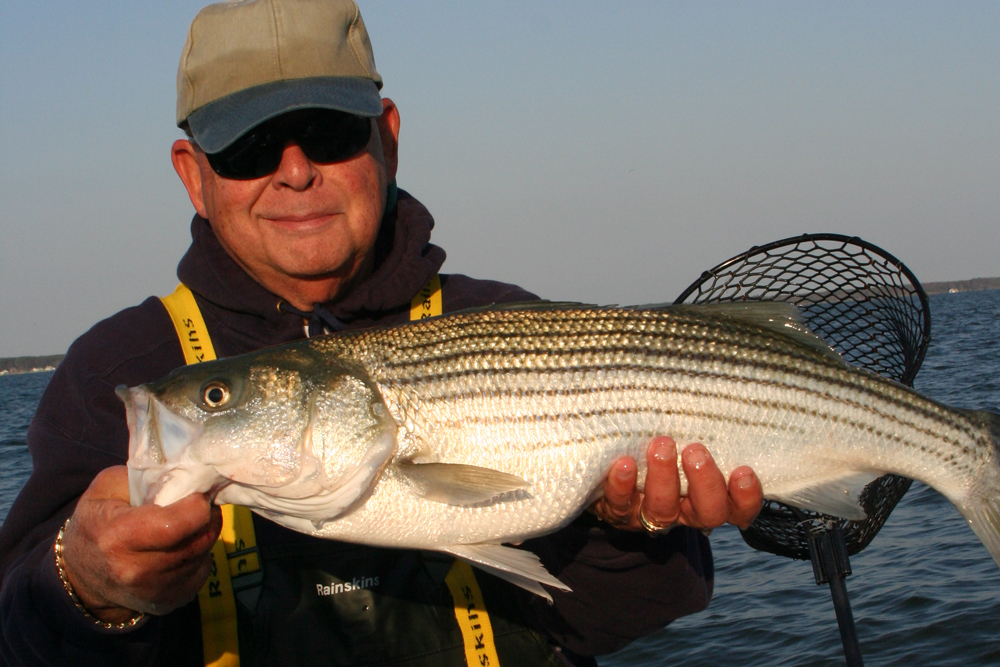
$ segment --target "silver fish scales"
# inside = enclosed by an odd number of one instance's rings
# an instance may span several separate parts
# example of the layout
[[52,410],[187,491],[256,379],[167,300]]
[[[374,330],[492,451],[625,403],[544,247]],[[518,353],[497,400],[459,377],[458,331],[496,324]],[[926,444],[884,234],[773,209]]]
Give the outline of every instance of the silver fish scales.
[[[239,457],[252,462],[256,474],[242,477],[238,467],[212,464],[199,485],[218,488],[221,501],[245,503],[296,529],[331,538],[390,546],[439,549],[502,571],[524,586],[529,579],[555,585],[500,544],[550,532],[570,521],[593,499],[611,462],[626,453],[641,462],[648,439],[664,433],[680,442],[704,442],[725,474],[740,465],[753,466],[769,499],[848,518],[864,517],[856,499],[866,483],[888,471],[918,479],[939,490],[957,506],[1000,564],[996,415],[949,409],[900,385],[845,365],[829,347],[803,329],[790,306],[775,304],[700,307],[592,308],[544,304],[455,314],[409,325],[331,336],[187,369],[147,388],[132,390],[126,403],[154,405],[153,412],[174,415],[190,438],[167,449],[187,452],[187,460],[218,460],[199,443],[217,443],[217,433],[240,434]],[[294,374],[302,389],[284,410],[283,422],[295,424],[276,448],[271,419],[255,419],[252,412],[272,400],[254,390],[253,369]],[[144,482],[133,487],[137,500],[166,502],[193,489],[163,481],[164,470],[134,457]],[[205,412],[197,396],[212,381],[241,388],[227,409]],[[270,467],[282,473],[262,483],[259,472]],[[293,477],[287,469],[292,458],[299,464]],[[369,406],[370,415],[357,413],[359,404]]]

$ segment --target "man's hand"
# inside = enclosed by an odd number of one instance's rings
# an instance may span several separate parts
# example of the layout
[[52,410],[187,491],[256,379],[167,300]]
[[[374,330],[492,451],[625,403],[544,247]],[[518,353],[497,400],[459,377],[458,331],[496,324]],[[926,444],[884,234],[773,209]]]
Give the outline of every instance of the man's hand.
[[647,450],[647,473],[643,493],[636,491],[637,466],[633,459],[624,456],[614,463],[604,484],[604,497],[594,503],[592,510],[602,519],[620,528],[638,530],[645,529],[640,519],[640,511],[649,525],[663,527],[679,524],[707,531],[729,522],[745,530],[761,510],[763,496],[761,484],[752,469],[744,466],[734,470],[727,481],[704,446],[692,443],[683,449],[681,457],[683,469],[688,481],[687,495],[681,497],[676,444],[670,437],[658,437],[651,442]]
[[151,505],[130,507],[126,467],[118,466],[105,470],[96,477],[78,503],[63,539],[64,568],[72,586],[83,604],[93,615],[107,622],[118,623],[126,621],[137,611],[164,615],[190,601],[208,577],[211,565],[209,553],[219,534],[222,522],[220,508],[211,505],[203,494],[193,494],[166,507]]

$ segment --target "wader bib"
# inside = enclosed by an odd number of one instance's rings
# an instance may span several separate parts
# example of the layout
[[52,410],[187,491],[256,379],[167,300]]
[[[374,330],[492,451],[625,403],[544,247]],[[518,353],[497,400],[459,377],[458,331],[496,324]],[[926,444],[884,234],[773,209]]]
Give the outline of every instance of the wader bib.
[[[205,667],[255,667],[259,665],[396,665],[400,667],[517,667],[521,665],[565,665],[542,635],[520,624],[517,600],[510,586],[483,572],[477,577],[469,564],[439,553],[368,547],[309,537],[254,516],[246,507],[224,505],[222,534],[212,551],[212,572],[199,594]],[[175,292],[162,300],[176,328],[188,364],[216,359],[204,320],[190,290],[181,283]],[[417,320],[442,314],[441,281],[436,275],[411,301],[410,320]]]

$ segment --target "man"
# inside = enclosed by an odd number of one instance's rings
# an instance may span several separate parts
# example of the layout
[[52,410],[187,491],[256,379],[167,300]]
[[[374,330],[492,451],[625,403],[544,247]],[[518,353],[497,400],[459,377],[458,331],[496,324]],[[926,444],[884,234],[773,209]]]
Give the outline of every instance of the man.
[[[412,298],[439,272],[445,252],[428,242],[433,221],[421,204],[395,186],[400,115],[393,101],[379,97],[381,83],[361,15],[349,0],[259,0],[206,7],[192,23],[178,75],[178,123],[191,137],[174,143],[171,158],[196,210],[190,247],[177,272],[192,293],[219,357],[330,331],[405,322]],[[0,533],[2,657],[10,665],[203,665],[213,621],[195,598],[214,568],[209,553],[220,532],[220,512],[198,493],[166,507],[130,506],[125,468],[128,434],[114,387],[155,380],[185,362],[176,331],[160,300],[154,298],[100,323],[74,343],[43,398],[27,437],[35,468]],[[751,470],[740,468],[726,481],[703,446],[691,445],[681,453],[690,493],[680,498],[675,443],[665,436],[650,443],[645,494],[635,492],[636,463],[628,458],[617,461],[592,512],[559,533],[525,544],[575,592],[554,594],[554,605],[480,572],[475,577],[492,625],[496,655],[502,664],[594,664],[590,656],[613,650],[707,604],[712,588],[711,557],[705,532],[728,521],[746,527],[761,507],[761,486]],[[342,544],[299,535],[255,515],[252,522],[263,574],[252,596],[235,603],[241,664],[467,664],[468,654],[446,581],[451,563],[431,554]],[[443,311],[536,298],[518,287],[456,275],[440,276]],[[322,582],[353,580],[357,583],[336,594]]]

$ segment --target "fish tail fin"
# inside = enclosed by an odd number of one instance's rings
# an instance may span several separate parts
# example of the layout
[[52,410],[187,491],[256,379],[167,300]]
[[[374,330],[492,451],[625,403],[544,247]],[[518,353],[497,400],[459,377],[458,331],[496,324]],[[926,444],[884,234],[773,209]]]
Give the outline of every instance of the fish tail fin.
[[[1000,567],[1000,496],[995,495],[991,497],[980,497],[976,501],[964,504],[959,509],[973,530],[983,543],[995,561]],[[1000,493],[999,489],[994,493]]]
[[988,433],[992,446],[990,460],[983,470],[970,493],[957,507],[998,565],[1000,565],[1000,415],[985,411],[966,411],[966,415],[983,426]]

